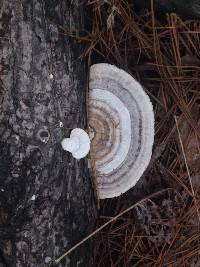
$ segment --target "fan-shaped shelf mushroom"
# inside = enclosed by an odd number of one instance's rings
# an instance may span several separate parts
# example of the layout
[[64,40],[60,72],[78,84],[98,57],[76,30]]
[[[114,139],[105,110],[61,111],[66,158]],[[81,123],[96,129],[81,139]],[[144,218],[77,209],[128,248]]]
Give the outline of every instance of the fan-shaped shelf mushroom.
[[112,65],[103,63],[94,65],[90,68],[89,91],[89,124],[91,144],[91,156],[95,163],[95,167],[97,176],[97,183],[99,198],[103,199],[108,198],[116,197],[133,187],[142,175],[149,163],[151,157],[154,138],[154,117],[153,108],[149,98],[139,83],[130,75],[124,71]]

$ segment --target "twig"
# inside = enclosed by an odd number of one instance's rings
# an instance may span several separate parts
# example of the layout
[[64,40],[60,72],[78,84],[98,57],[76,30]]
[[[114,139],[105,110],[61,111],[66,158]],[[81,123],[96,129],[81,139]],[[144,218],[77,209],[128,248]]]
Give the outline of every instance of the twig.
[[89,239],[106,227],[106,226],[110,224],[120,217],[121,216],[128,212],[134,208],[138,205],[142,204],[144,202],[148,199],[156,196],[166,191],[171,190],[175,190],[172,188],[166,188],[168,189],[159,190],[161,191],[152,194],[139,201],[128,208],[121,212],[117,215],[108,221],[100,227],[96,229],[96,230],[86,237],[79,242],[70,249],[67,251],[61,256],[55,260],[55,263],[58,264],[61,260],[72,252]]
[[178,117],[174,116],[175,121],[178,133],[178,135],[182,151],[184,159],[185,165],[186,165],[186,169],[187,171],[190,184],[191,190],[193,197],[195,205],[197,212],[198,217],[199,219],[199,223],[200,221],[200,215],[196,199],[194,190],[191,177],[187,161],[184,149],[183,144],[181,137],[181,136],[178,124],[177,118]]

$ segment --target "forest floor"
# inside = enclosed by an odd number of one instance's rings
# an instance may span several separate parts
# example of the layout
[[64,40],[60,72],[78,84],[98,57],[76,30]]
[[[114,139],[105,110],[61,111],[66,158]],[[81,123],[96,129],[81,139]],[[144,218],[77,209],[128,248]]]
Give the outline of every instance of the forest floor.
[[184,266],[196,267],[200,265],[200,233],[199,229],[200,223],[200,91],[199,87],[200,67],[200,22],[193,20],[184,21],[176,14],[167,14],[158,19],[155,15],[153,6],[148,10],[143,10],[134,13],[134,8],[123,1],[90,1],[89,7],[92,12],[92,19],[91,32],[83,34],[79,41],[83,41],[86,45],[84,56],[89,57],[89,64],[103,62],[114,64],[130,73],[143,85],[153,104],[155,115],[155,140],[152,159],[146,172],[134,188],[122,196],[115,199],[100,201],[100,220],[99,225],[101,225],[135,203],[135,208],[119,218],[101,231],[95,237],[95,267],[125,267],[140,266],[144,267],[159,266],[177,267]]

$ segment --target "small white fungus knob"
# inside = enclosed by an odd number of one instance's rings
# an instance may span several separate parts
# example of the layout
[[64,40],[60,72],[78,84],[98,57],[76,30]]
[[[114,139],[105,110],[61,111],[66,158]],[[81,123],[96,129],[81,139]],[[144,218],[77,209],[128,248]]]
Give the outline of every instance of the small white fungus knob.
[[90,147],[90,139],[88,134],[83,130],[79,128],[74,128],[76,129],[73,129],[70,135],[70,138],[64,138],[61,143],[63,149],[69,152],[71,152],[73,157],[77,159],[79,159],[83,158],[89,153]]
[[72,153],[78,150],[79,148],[79,139],[76,137],[71,137],[69,138],[65,138],[63,139],[61,144],[62,144],[63,149]]

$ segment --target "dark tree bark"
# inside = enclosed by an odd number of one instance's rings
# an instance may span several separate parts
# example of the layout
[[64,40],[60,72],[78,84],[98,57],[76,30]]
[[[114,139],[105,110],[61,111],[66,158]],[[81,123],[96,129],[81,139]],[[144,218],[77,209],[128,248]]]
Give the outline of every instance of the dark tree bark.
[[[70,129],[78,127],[82,128],[86,127],[86,107],[85,103],[87,80],[87,70],[85,62],[78,59],[82,50],[81,46],[68,37],[60,33],[60,26],[70,29],[79,29],[84,27],[84,6],[77,6],[78,1],[60,0],[0,0],[0,69],[1,73],[0,90],[0,252],[2,266],[33,267],[54,266],[54,260],[73,245],[93,230],[95,224],[96,212],[95,199],[87,165],[87,159],[77,161],[68,153],[62,150],[60,143],[63,137],[69,135]],[[91,266],[91,240],[90,240],[56,266]],[[49,77],[53,73],[53,80]]]

